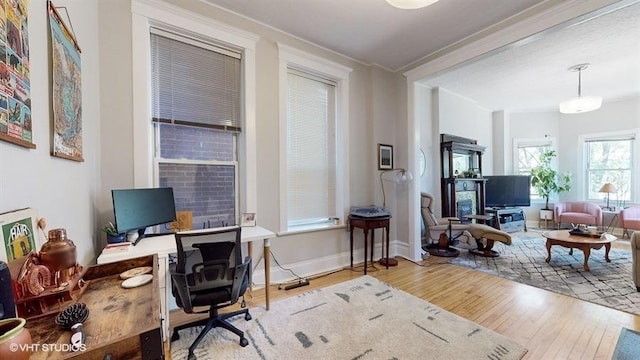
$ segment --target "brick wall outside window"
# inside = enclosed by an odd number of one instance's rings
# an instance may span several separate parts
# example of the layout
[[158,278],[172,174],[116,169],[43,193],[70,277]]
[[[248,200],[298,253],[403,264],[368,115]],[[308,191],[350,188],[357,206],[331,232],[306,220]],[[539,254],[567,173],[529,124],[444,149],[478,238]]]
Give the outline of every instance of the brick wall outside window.
[[[164,187],[173,187],[177,211],[193,211],[193,229],[199,229],[205,227],[216,227],[225,224],[232,225],[236,223],[235,214],[235,167],[231,165],[185,164],[163,162],[159,164],[159,186]],[[160,151],[162,159],[175,159],[233,161],[234,157],[233,134],[228,132],[184,126],[161,124],[160,129]]]

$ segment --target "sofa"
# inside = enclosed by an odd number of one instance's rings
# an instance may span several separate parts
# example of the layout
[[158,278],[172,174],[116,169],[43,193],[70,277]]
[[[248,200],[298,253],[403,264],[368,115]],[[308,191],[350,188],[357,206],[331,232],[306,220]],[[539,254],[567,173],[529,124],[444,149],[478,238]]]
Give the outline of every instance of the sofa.
[[640,231],[635,231],[631,236],[631,241],[630,239],[631,244],[632,260],[632,275],[637,291],[640,291]]
[[588,202],[559,202],[554,205],[554,214],[557,224],[558,229],[560,229],[562,223],[586,224],[589,225],[602,226],[602,209],[598,205]]
[[623,237],[629,236],[628,229],[636,230],[640,230],[640,206],[634,206],[632,207],[626,208],[620,211],[619,216],[620,221],[620,225],[623,229]]

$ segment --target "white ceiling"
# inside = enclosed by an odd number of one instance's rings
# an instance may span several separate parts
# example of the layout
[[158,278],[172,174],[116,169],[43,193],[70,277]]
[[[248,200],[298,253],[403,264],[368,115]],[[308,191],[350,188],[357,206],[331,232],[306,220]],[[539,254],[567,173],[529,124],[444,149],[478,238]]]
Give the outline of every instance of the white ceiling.
[[409,10],[398,9],[391,6],[384,0],[202,0],[278,29],[367,64],[376,64],[387,69],[395,71],[432,53],[524,10],[546,0],[442,0],[421,9]]
[[591,63],[590,67],[582,72],[582,96],[602,96],[604,103],[640,95],[640,2],[630,6],[572,26],[550,31],[525,45],[511,47],[425,81],[429,86],[439,86],[473,100],[489,110],[532,111],[557,110],[560,102],[578,95],[578,73],[568,71],[569,67],[582,63]]
[[[522,45],[510,47],[425,81],[428,85],[441,87],[473,100],[489,110],[532,111],[556,109],[559,102],[577,96],[577,73],[567,71],[570,66],[581,63],[592,63],[582,74],[582,95],[604,96],[604,102],[640,95],[640,2],[625,8],[567,28],[551,30]],[[415,10],[401,10],[392,7],[382,0],[202,0],[216,6],[221,7],[367,64],[375,64],[391,70],[408,70],[411,64],[432,53],[546,0],[442,0],[430,6]]]

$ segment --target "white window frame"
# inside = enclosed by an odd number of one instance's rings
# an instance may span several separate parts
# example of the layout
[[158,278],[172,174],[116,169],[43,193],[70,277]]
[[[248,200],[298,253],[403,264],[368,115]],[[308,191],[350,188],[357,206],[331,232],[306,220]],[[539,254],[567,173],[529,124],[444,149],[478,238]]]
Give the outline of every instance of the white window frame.
[[279,235],[330,229],[337,227],[330,221],[293,227],[288,226],[287,199],[287,75],[289,67],[313,74],[334,81],[336,85],[337,120],[336,129],[336,152],[337,156],[336,171],[336,214],[340,214],[343,223],[348,212],[349,196],[348,146],[349,104],[349,74],[352,69],[317,56],[305,52],[277,42],[279,54],[279,114],[280,140],[279,144],[280,208]]
[[[519,156],[518,149],[521,147],[526,147],[549,146],[551,150],[557,151],[556,139],[552,137],[546,137],[544,138],[514,138],[513,143],[512,162],[513,160],[513,171],[514,175],[519,175]],[[545,199],[541,197],[537,198],[531,197],[531,204],[545,204]],[[551,166],[558,171],[558,156],[552,159]],[[554,193],[549,196],[549,202],[554,202],[558,200],[558,194]]]
[[240,184],[238,191],[241,212],[257,213],[257,174],[256,151],[256,61],[255,50],[258,36],[164,2],[155,0],[133,0],[131,4],[132,18],[132,57],[133,79],[133,113],[134,187],[149,187],[158,183],[158,176],[154,169],[154,137],[153,124],[150,120],[152,115],[151,92],[151,57],[150,32],[153,27],[180,34],[202,37],[213,42],[219,42],[231,47],[242,53],[242,79],[243,83],[242,104],[242,131],[237,139],[238,151],[239,173],[238,177]]
[[581,153],[579,154],[581,159],[580,169],[577,178],[577,183],[579,187],[578,192],[583,199],[594,201],[603,201],[600,199],[588,199],[588,178],[587,173],[588,169],[587,142],[597,140],[595,141],[618,140],[633,137],[632,143],[631,176],[631,194],[630,203],[636,203],[640,202],[640,186],[637,174],[640,167],[640,141],[638,137],[640,133],[640,128],[634,129],[618,131],[587,134],[579,135],[578,140],[579,148]]

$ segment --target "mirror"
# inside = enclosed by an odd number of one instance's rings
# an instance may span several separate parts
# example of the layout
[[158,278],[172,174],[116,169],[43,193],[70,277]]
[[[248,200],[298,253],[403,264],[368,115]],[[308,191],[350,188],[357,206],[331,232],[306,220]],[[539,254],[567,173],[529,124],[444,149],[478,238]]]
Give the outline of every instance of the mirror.
[[422,149],[419,149],[418,159],[419,161],[419,176],[421,177],[425,173],[426,167],[426,158],[424,153]]

